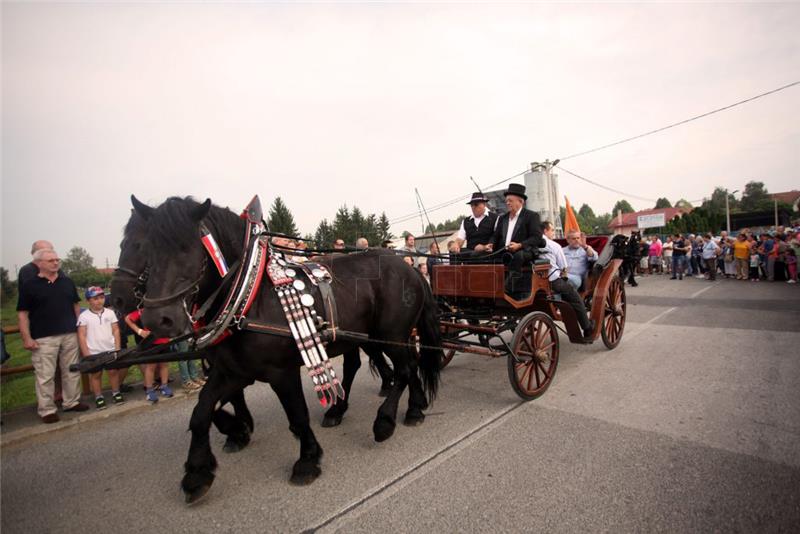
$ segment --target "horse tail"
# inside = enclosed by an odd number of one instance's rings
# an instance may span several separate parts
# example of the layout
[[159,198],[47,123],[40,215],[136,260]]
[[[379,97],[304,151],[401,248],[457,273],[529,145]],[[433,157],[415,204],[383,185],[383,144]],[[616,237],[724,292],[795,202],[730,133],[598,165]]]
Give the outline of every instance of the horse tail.
[[438,306],[429,284],[420,273],[417,273],[422,283],[423,291],[422,309],[416,325],[421,345],[419,363],[419,370],[424,389],[428,396],[428,400],[432,402],[436,396],[440,380],[441,364],[443,357],[442,340],[438,314]]

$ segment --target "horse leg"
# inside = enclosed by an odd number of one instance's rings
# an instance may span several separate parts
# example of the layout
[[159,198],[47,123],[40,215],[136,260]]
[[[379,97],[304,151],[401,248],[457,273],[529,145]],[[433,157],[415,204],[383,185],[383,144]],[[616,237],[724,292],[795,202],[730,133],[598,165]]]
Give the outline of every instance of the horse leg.
[[232,405],[235,411],[235,415],[231,414],[227,411],[221,408],[215,411],[212,421],[221,433],[225,434],[227,438],[222,451],[229,453],[239,452],[249,444],[251,434],[254,428],[253,418],[246,404],[244,396],[244,390],[240,390],[229,396],[223,403],[228,402]]
[[187,503],[193,503],[206,494],[212,485],[217,462],[211,450],[209,436],[209,432],[214,414],[214,409],[218,402],[225,397],[243,389],[244,384],[223,375],[215,368],[212,372],[206,385],[200,392],[198,402],[193,411],[190,422],[192,437],[187,461],[184,465],[185,473],[181,484]]
[[370,356],[370,360],[377,370],[381,380],[381,387],[379,392],[379,396],[384,397],[388,396],[394,383],[394,371],[388,364],[386,359],[384,356],[382,350],[378,347],[366,349],[365,350]]
[[300,452],[300,457],[293,466],[290,482],[300,485],[311,484],[321,473],[320,462],[323,452],[310,427],[309,414],[302,388],[300,374],[296,368],[276,372],[269,383],[277,395],[284,409],[290,424],[290,428],[299,438],[301,447]]
[[394,432],[396,425],[396,418],[399,400],[410,378],[410,361],[414,354],[409,348],[396,346],[387,347],[383,350],[391,358],[394,369],[394,383],[386,399],[380,407],[373,425],[373,432],[376,442],[382,442],[389,438]]
[[361,364],[360,352],[357,346],[343,354],[343,372],[342,385],[345,395],[345,399],[338,399],[336,403],[325,413],[321,426],[326,427],[332,427],[337,426],[341,423],[343,416],[348,409],[350,396],[354,379]]
[[417,426],[423,423],[425,418],[423,410],[428,408],[428,404],[419,375],[417,370],[418,366],[416,361],[413,358],[411,361],[408,384],[409,390],[408,407],[404,421],[404,425],[409,426]]

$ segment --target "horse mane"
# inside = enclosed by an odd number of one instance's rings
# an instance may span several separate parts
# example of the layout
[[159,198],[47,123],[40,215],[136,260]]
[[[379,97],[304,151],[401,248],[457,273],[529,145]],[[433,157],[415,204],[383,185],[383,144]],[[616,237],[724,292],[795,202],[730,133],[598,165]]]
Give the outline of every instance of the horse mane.
[[[157,220],[157,224],[150,224],[150,230],[151,244],[156,247],[171,248],[186,250],[196,245],[199,241],[198,224],[195,214],[201,205],[192,196],[182,197],[170,197],[157,207],[150,222]],[[203,221],[212,233],[226,257],[237,256],[242,252],[237,249],[243,238],[242,231],[243,222],[237,215],[228,209],[213,205]]]

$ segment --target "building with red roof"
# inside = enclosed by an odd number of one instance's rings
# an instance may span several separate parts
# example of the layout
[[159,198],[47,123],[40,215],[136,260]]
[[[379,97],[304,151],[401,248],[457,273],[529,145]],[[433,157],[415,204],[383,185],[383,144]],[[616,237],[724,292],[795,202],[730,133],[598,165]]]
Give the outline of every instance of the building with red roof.
[[681,216],[686,213],[692,210],[685,208],[678,208],[672,207],[670,208],[660,208],[628,213],[622,213],[614,217],[608,225],[608,230],[613,234],[624,234],[629,235],[634,231],[641,230],[638,226],[638,217],[644,215],[654,215],[664,213],[665,224],[677,216]]

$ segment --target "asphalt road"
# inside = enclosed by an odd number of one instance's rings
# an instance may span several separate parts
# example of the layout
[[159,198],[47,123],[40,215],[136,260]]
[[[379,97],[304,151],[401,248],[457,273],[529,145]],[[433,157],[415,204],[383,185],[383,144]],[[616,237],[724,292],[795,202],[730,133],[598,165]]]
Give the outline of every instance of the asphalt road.
[[319,428],[322,409],[309,398],[316,434],[325,450],[322,476],[309,487],[294,487],[287,480],[299,451],[275,396],[263,383],[246,390],[257,427],[250,446],[238,454],[224,454],[221,435],[212,430],[212,441],[219,464],[216,481],[204,500],[188,508],[178,488],[190,436],[186,431],[193,400],[178,399],[146,409],[2,448],[2,529],[3,533],[75,532],[373,532],[648,531],[691,532],[799,531],[800,515],[800,288],[791,285],[690,279],[679,282],[656,276],[643,279],[639,288],[629,288],[628,322],[621,345],[610,353],[602,345],[572,346],[563,335],[560,365],[551,389],[537,401],[521,403],[506,381],[506,362],[460,353],[443,373],[444,383],[424,425],[412,429],[400,425],[394,437],[379,445],[372,440],[371,426],[378,404],[379,382],[363,369],[356,381],[351,409],[338,429]]

